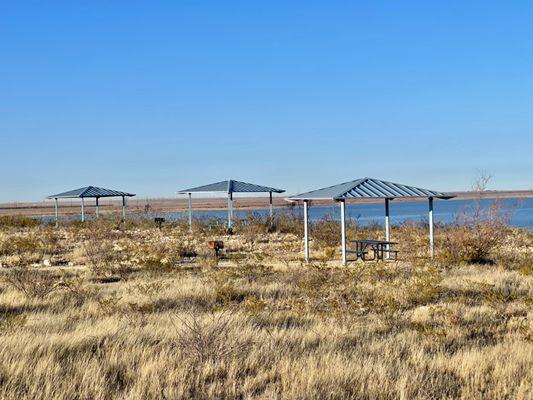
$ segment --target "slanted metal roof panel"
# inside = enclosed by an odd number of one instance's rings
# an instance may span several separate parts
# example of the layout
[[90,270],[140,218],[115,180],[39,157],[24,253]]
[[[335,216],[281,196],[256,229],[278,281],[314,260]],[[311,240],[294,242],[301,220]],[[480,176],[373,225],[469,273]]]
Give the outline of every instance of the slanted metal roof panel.
[[135,194],[92,186],[89,186],[53,195],[46,197],[50,199],[57,198],[81,198],[104,197],[131,197],[135,196]]
[[371,178],[362,178],[356,180],[296,195],[288,198],[288,200],[307,200],[332,199],[336,200],[364,198],[427,198],[431,197],[435,198],[448,199],[454,196],[441,192],[400,184],[389,182]]
[[268,192],[281,193],[285,192],[285,190],[264,186],[249,183],[233,180],[229,180],[196,187],[179,191],[178,194],[184,194],[198,192],[214,192],[237,193],[239,192],[244,193],[255,193]]

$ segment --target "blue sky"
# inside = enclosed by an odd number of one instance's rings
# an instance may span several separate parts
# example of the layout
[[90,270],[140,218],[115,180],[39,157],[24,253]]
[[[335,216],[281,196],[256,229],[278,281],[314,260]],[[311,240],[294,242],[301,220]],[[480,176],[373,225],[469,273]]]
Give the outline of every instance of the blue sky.
[[142,196],[173,196],[178,189],[230,178],[286,188],[290,194],[366,176],[441,190],[467,190],[480,170],[493,174],[491,189],[533,189],[533,2],[452,1],[442,2],[319,1],[200,1],[0,2],[0,201],[39,200],[49,194],[90,184],[136,192]]

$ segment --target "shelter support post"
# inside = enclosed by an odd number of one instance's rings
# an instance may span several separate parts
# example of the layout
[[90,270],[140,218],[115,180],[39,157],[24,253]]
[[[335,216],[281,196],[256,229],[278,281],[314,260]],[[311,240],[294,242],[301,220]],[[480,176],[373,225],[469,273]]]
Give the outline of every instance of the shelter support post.
[[82,196],[81,201],[81,222],[84,222],[85,221],[84,204],[84,199]]
[[[389,203],[390,199],[386,198],[385,201],[385,225],[386,241],[390,243],[390,212]],[[386,258],[390,258],[390,245],[388,244],[386,245],[387,253]]]
[[308,225],[308,200],[304,200],[304,243],[305,261],[308,262],[309,260],[309,246]]
[[53,199],[55,200],[55,226],[58,227],[58,200],[57,198]]
[[190,193],[188,193],[188,210],[189,228],[190,232],[192,232],[192,194]]
[[232,192],[229,192],[228,195],[228,230],[231,230],[232,228],[233,210],[233,196]]
[[125,196],[122,196],[122,222],[125,222],[126,216],[126,203]]
[[269,208],[270,218],[272,221],[273,215],[273,196],[272,192],[269,192]]
[[97,197],[95,198],[96,206],[96,218],[99,218],[99,197]]
[[346,206],[345,204],[345,200],[340,201],[341,221],[341,234],[342,256],[342,265],[346,267],[346,214],[345,210]]
[[433,205],[433,199],[431,196],[429,199],[429,251],[430,257],[434,257],[434,226]]

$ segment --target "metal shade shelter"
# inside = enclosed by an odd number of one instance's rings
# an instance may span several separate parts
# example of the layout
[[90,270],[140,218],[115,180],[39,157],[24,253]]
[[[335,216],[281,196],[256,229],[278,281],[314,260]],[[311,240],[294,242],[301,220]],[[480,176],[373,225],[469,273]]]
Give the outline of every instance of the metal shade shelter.
[[201,192],[220,192],[227,193],[228,201],[227,205],[228,213],[228,230],[232,229],[233,211],[233,193],[269,193],[269,205],[270,217],[273,217],[273,212],[272,193],[283,193],[285,190],[254,184],[233,180],[228,180],[179,191],[178,194],[188,194],[189,226],[192,230],[192,193]]
[[304,204],[304,226],[305,260],[309,259],[308,213],[309,200],[332,200],[340,203],[341,218],[342,256],[342,263],[346,266],[346,217],[345,206],[346,200],[367,199],[385,199],[385,221],[386,241],[390,241],[390,227],[389,202],[397,198],[406,198],[417,199],[427,198],[429,202],[429,251],[432,258],[434,254],[434,230],[433,207],[433,199],[449,199],[455,197],[446,193],[410,186],[380,180],[371,178],[361,178],[356,180],[300,194],[287,198],[290,201],[297,201],[302,200]]
[[85,222],[84,201],[85,198],[95,198],[96,206],[96,217],[99,218],[99,198],[116,197],[122,197],[122,220],[124,221],[126,217],[126,203],[125,198],[135,196],[135,194],[92,186],[88,186],[77,189],[53,195],[48,196],[47,199],[55,199],[55,214],[56,226],[58,223],[58,199],[65,198],[81,198],[81,221]]

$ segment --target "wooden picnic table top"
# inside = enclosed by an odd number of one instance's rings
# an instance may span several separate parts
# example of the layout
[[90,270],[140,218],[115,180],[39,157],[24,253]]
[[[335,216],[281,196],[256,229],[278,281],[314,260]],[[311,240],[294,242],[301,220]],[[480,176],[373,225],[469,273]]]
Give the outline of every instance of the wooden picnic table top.
[[387,245],[398,244],[398,242],[395,242],[383,240],[365,239],[358,239],[356,240],[350,240],[351,243],[357,243],[366,244],[373,245],[371,244]]

